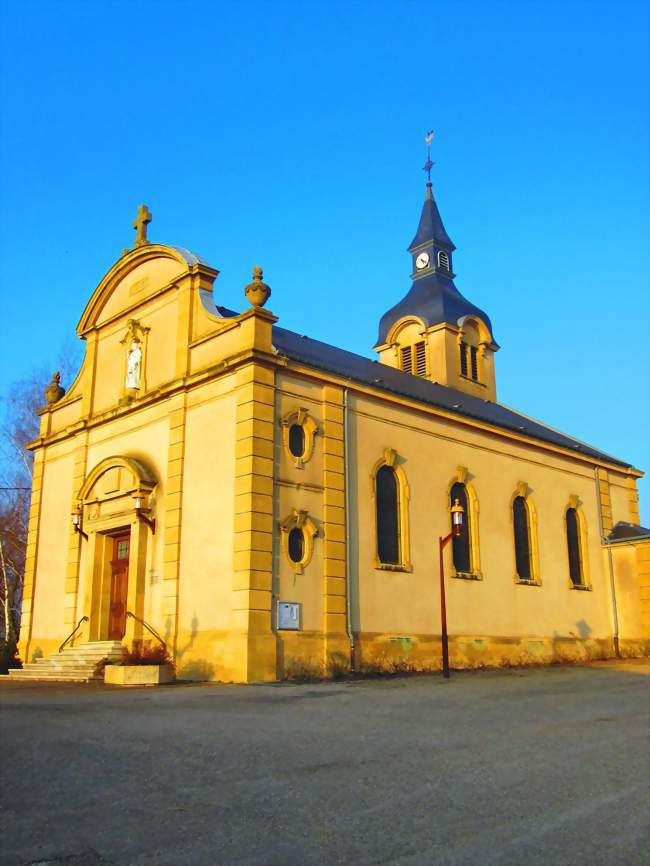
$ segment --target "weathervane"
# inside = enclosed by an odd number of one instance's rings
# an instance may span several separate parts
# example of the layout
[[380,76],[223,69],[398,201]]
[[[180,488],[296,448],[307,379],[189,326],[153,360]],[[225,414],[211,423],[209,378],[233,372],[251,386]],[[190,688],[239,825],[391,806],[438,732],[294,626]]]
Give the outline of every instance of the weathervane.
[[431,181],[431,169],[434,164],[431,159],[431,153],[430,151],[431,143],[434,137],[434,133],[431,129],[427,134],[425,138],[425,142],[427,146],[427,160],[423,166],[423,170],[427,172],[427,181],[430,185]]

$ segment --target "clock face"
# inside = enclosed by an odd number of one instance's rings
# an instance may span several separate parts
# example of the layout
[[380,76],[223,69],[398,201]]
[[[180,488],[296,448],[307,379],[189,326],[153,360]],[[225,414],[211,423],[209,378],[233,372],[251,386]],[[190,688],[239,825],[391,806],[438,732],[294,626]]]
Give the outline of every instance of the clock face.
[[415,264],[418,270],[425,268],[429,263],[430,258],[428,252],[422,252],[417,256]]

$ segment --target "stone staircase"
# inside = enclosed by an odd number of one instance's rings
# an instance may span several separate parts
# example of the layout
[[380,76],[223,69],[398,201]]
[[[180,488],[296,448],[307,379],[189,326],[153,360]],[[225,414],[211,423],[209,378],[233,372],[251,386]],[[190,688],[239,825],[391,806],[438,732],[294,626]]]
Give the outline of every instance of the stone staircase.
[[13,669],[5,676],[17,681],[45,681],[78,682],[103,681],[103,673],[96,674],[97,665],[104,658],[115,660],[121,659],[125,649],[119,641],[96,641],[82,644],[75,647],[66,647],[60,652],[24,665],[22,669]]

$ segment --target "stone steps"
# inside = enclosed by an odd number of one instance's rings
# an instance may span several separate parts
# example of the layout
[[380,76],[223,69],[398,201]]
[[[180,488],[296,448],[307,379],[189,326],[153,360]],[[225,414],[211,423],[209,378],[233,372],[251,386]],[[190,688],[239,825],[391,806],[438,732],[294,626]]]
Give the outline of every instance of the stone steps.
[[60,652],[54,654],[47,658],[37,659],[33,662],[25,664],[23,668],[10,670],[8,676],[13,680],[38,681],[85,682],[103,680],[103,674],[96,675],[97,666],[104,658],[115,662],[123,656],[124,649],[119,641],[98,641],[79,645],[78,647],[66,647]]

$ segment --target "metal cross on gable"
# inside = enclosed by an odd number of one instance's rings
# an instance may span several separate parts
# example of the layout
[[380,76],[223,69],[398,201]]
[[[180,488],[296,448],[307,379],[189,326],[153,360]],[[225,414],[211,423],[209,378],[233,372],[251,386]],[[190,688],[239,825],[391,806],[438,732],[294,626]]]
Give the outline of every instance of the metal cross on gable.
[[152,220],[152,216],[148,208],[144,203],[138,207],[138,214],[133,226],[136,231],[136,236],[135,247],[149,243],[147,236],[147,226]]

